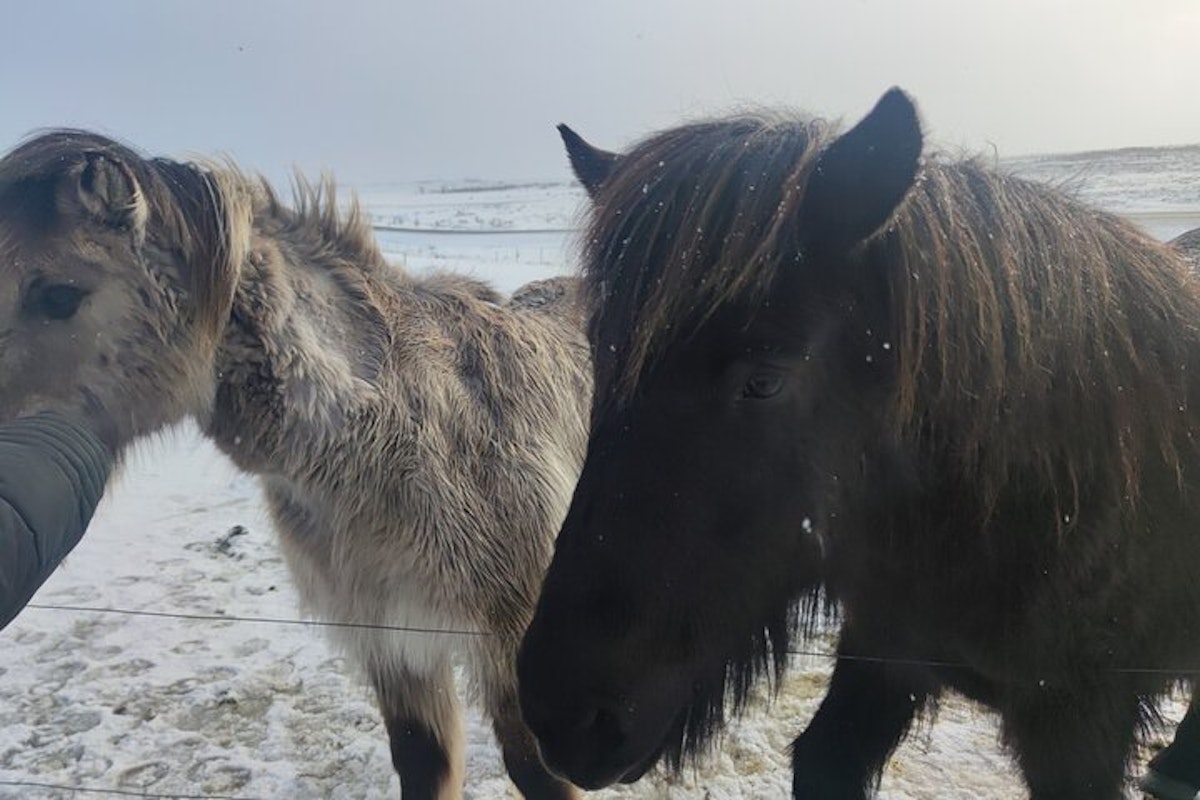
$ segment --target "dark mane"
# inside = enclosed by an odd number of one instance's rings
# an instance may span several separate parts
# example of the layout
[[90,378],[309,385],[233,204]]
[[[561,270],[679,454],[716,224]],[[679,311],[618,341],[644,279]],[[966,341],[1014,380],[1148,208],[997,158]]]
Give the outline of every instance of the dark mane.
[[[653,136],[622,156],[622,165],[598,193],[585,240],[584,274],[593,307],[601,309],[591,322],[596,368],[605,401],[620,402],[670,339],[685,336],[726,300],[764,292],[772,282],[780,261],[797,246],[796,233],[786,225],[799,205],[806,176],[833,129],[821,120],[797,119],[763,113],[685,125]],[[623,364],[619,375],[612,364]],[[620,293],[609,291],[620,283]],[[626,253],[635,255],[627,264]]]
[[1054,486],[1064,519],[1077,517],[1080,486],[1104,484],[1132,501],[1138,496],[1139,464],[1156,457],[1177,473],[1181,447],[1193,448],[1189,410],[1190,379],[1197,369],[1200,290],[1195,275],[1177,254],[1120,218],[1087,207],[1041,185],[991,171],[972,161],[928,164],[922,178],[885,233],[870,243],[864,258],[888,276],[894,303],[892,333],[899,338],[893,412],[899,430],[933,438],[933,445],[982,478],[985,492],[993,496],[1016,469],[1030,470],[1046,486]]
[[[1192,447],[1187,410],[1189,388],[1174,376],[1195,374],[1200,298],[1196,278],[1179,256],[1115,216],[1096,211],[1044,186],[989,170],[978,162],[928,155],[920,179],[889,224],[851,258],[883,278],[892,306],[877,335],[890,346],[895,367],[891,407],[896,435],[930,437],[964,469],[983,470],[988,493],[995,493],[1014,469],[1030,468],[1061,496],[1065,510],[1078,503],[1078,485],[1089,480],[1121,481],[1129,498],[1136,497],[1139,462],[1156,455],[1176,470],[1179,447]],[[611,404],[624,402],[641,374],[673,342],[685,340],[717,307],[736,306],[751,315],[778,276],[799,274],[804,291],[820,291],[829,278],[803,272],[809,265],[797,219],[812,166],[835,131],[820,119],[738,116],[672,129],[634,147],[598,194],[586,240],[584,272],[596,313],[591,322],[600,398]],[[1103,441],[1103,447],[1072,447],[1082,439]],[[1089,463],[1077,463],[1070,453],[1091,453]]]

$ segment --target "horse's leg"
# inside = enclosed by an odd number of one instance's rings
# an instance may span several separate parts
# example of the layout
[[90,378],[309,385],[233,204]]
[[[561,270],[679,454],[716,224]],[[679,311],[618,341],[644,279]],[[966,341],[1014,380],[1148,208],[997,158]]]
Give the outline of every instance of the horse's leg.
[[487,711],[493,722],[493,728],[501,748],[507,773],[523,796],[532,800],[572,800],[581,796],[575,787],[552,774],[542,763],[535,738],[522,720],[517,699],[514,660],[515,645],[504,645],[501,637],[496,637],[491,647],[483,648],[477,656],[477,669]]
[[1192,797],[1200,793],[1200,711],[1198,699],[1200,684],[1194,684],[1191,701],[1184,717],[1177,727],[1171,743],[1153,757],[1140,783],[1141,788],[1149,795],[1163,798],[1182,797]]
[[450,665],[442,660],[427,672],[420,672],[407,666],[374,677],[374,686],[389,737],[392,760],[400,780],[404,800],[447,800],[461,796],[465,767],[462,719]]
[[927,673],[915,667],[854,659],[854,652],[843,629],[838,662],[833,671],[828,692],[808,727],[794,742],[792,752],[794,774],[793,793],[797,799],[862,800],[876,783],[882,767],[908,730],[917,711],[936,689]]
[[1126,685],[1102,684],[1085,687],[1031,687],[1003,700],[1004,739],[1012,746],[1029,788],[1031,800],[1116,800],[1122,796],[1126,768],[1135,743],[1141,710],[1138,694]]

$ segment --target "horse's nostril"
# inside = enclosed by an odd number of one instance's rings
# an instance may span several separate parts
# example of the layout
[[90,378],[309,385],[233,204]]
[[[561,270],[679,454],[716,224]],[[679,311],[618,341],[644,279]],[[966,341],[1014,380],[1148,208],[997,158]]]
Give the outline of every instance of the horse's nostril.
[[594,743],[602,749],[615,749],[621,746],[627,738],[628,732],[618,715],[604,708],[599,708],[591,714],[590,735]]
[[595,706],[584,710],[579,711],[569,719],[560,717],[557,733],[547,733],[546,738],[549,742],[571,747],[583,752],[593,753],[608,752],[621,746],[627,739],[628,731],[617,713],[602,707]]
[[597,719],[600,714],[600,709],[596,708],[583,712],[566,731],[567,735],[578,736],[584,736],[594,727]]

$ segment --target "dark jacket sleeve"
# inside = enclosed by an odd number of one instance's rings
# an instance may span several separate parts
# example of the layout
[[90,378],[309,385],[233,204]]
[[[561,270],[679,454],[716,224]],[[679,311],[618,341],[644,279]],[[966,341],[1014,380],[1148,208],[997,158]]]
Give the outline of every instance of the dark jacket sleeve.
[[43,413],[0,425],[0,628],[4,627],[18,614],[41,585],[80,540],[102,496],[114,460],[111,451],[89,431],[56,414]]

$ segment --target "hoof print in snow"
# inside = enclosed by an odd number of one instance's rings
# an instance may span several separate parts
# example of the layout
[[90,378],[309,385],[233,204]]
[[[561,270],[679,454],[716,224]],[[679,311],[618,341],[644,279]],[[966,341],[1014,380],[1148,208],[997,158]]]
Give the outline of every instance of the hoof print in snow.
[[228,532],[212,541],[200,542],[194,542],[185,546],[186,550],[203,552],[217,556],[222,556],[236,560],[242,560],[246,555],[239,550],[237,539],[248,534],[248,529],[241,525],[234,525]]

